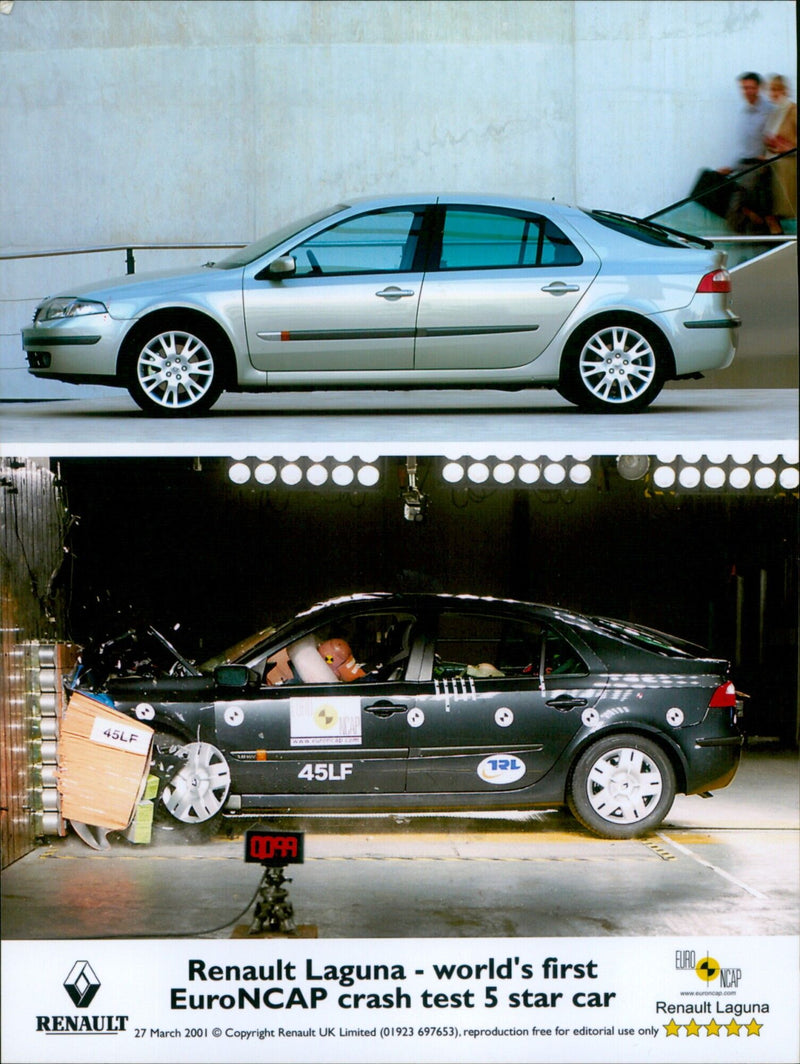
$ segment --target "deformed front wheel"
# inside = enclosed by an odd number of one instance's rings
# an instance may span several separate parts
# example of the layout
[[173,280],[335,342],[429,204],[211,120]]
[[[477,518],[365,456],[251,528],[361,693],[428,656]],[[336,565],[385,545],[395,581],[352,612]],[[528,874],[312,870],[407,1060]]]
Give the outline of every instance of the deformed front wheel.
[[590,324],[573,337],[565,354],[559,391],[565,399],[588,411],[629,413],[636,412],[648,406],[660,392],[665,379],[665,368],[660,341],[644,326],[621,321]]
[[574,765],[568,784],[567,798],[570,811],[584,827],[601,837],[619,839],[636,837],[653,830],[669,812],[675,797],[675,773],[668,756],[656,743],[640,735],[620,734],[599,741],[587,748]]
[[207,412],[220,395],[223,388],[222,369],[219,356],[214,353],[212,340],[203,330],[194,326],[184,328],[174,327],[154,328],[140,333],[130,348],[127,369],[128,390],[135,401],[145,412],[165,417],[195,415]]

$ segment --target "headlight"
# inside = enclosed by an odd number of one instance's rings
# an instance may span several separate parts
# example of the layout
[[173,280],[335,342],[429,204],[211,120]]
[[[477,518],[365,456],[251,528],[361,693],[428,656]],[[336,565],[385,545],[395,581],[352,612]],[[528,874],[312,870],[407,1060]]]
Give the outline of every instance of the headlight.
[[107,308],[102,302],[71,297],[58,297],[45,302],[37,309],[34,320],[36,322],[86,315],[108,313]]

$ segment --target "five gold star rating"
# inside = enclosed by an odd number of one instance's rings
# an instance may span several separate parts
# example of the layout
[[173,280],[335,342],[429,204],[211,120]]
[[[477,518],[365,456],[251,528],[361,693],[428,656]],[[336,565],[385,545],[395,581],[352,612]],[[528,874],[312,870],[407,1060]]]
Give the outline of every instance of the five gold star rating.
[[725,1031],[727,1036],[740,1037],[742,1031],[746,1032],[747,1036],[759,1036],[763,1025],[753,1019],[747,1024],[740,1023],[732,1018],[728,1024],[720,1024],[713,1020],[705,1024],[698,1024],[693,1018],[688,1024],[679,1024],[672,1020],[667,1024],[663,1025],[667,1036],[679,1036],[681,1030],[685,1029],[687,1037],[695,1036],[699,1038],[701,1030],[709,1037],[720,1037],[720,1032]]

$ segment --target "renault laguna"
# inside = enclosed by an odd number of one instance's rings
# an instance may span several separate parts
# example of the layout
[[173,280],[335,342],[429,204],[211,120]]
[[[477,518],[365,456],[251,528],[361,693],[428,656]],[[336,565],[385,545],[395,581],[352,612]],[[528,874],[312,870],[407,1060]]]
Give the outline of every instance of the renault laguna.
[[158,654],[144,655],[141,639],[129,651],[110,641],[83,656],[75,689],[102,700],[155,730],[152,772],[159,777],[158,809],[173,825],[211,827],[224,816],[313,812],[503,811],[567,806],[585,829],[607,838],[631,838],[652,831],[669,812],[676,793],[706,794],[731,782],[738,767],[741,743],[736,692],[725,662],[692,644],[642,626],[531,603],[456,595],[367,593],[332,600],[303,611],[284,624],[260,632],[201,664],[193,663],[150,629]]
[[325,211],[285,227],[219,261],[193,269],[137,275],[68,290],[41,303],[21,337],[30,373],[41,378],[125,387],[147,413],[171,417],[206,413],[224,391],[455,388],[555,389],[568,401],[587,411],[634,412],[649,406],[669,379],[696,378],[732,363],[740,321],[730,308],[731,284],[725,254],[708,241],[625,215],[518,198],[413,195],[360,200]]

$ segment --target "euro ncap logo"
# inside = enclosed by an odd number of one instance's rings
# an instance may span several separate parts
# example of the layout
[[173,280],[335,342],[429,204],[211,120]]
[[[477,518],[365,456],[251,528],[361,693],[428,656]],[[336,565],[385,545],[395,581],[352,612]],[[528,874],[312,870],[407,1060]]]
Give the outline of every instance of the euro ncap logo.
[[706,982],[710,982],[715,979],[720,975],[720,964],[713,958],[707,955],[697,962],[695,969],[696,973],[700,979]]
[[79,1008],[87,1008],[94,998],[101,984],[87,960],[77,961],[63,984],[75,1006]]

